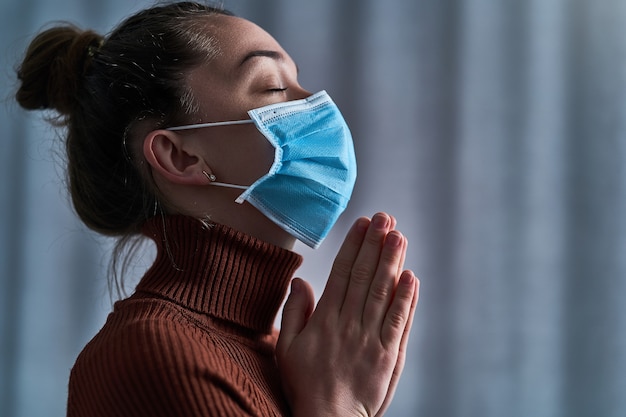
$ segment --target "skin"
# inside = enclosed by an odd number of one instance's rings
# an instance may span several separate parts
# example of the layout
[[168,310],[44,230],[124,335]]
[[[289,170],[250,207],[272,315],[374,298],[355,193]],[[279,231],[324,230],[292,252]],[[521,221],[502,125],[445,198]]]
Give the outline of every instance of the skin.
[[304,281],[297,279],[292,283],[292,291],[284,307],[282,327],[277,347],[277,358],[287,396],[291,403],[294,416],[382,416],[392,399],[404,365],[409,334],[418,299],[419,282],[411,271],[402,271],[408,241],[395,229],[395,220],[384,213],[378,213],[371,219],[359,217],[349,232],[336,258],[326,287],[315,310],[312,288]]
[[[249,185],[268,172],[274,158],[274,149],[261,133],[251,124],[178,131],[157,130],[148,134],[144,141],[144,155],[152,167],[155,181],[162,192],[169,198],[170,210],[201,218],[209,217],[214,222],[229,225],[243,232],[288,249],[294,248],[295,239],[264,216],[249,203],[239,204],[234,202],[241,190],[212,186],[204,172],[215,175],[219,182],[241,185]],[[194,94],[200,110],[191,123],[249,119],[246,111],[270,104],[308,97],[311,93],[300,86],[297,79],[298,72],[295,63],[274,38],[258,26],[244,19],[227,16],[211,16],[206,27],[213,32],[223,51],[218,58],[191,71],[187,76],[187,82]],[[263,51],[271,51],[270,57]]]
[[[370,416],[383,414],[392,398],[404,365],[407,344],[418,297],[419,282],[411,271],[403,269],[408,242],[396,228],[396,219],[385,213],[377,213],[371,218],[358,218],[349,232],[335,260],[324,292],[316,306],[311,286],[297,277],[292,282],[292,290],[285,304],[276,355],[285,393],[294,416]],[[218,222],[287,249],[292,249],[296,240],[248,203],[240,204],[233,202],[241,191],[212,185],[206,174],[213,174],[221,182],[248,186],[267,172],[273,160],[273,148],[252,124],[179,131],[156,130],[147,134],[143,142],[143,152],[158,186],[167,198],[168,210]],[[200,109],[192,123],[247,119],[247,110],[273,103],[304,98],[312,94],[299,86],[297,66],[279,44],[265,31],[247,20],[229,16],[213,16],[207,19],[207,28],[215,34],[223,53],[216,59],[191,71],[186,80],[196,97]]]

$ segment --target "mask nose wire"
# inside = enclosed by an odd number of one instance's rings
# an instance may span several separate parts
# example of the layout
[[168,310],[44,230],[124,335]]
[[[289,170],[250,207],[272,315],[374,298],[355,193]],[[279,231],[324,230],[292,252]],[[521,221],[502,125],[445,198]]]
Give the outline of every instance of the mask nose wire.
[[200,128],[221,126],[247,124],[254,123],[253,119],[248,119],[244,120],[229,121],[215,122],[203,123],[188,125],[166,128],[165,130],[171,131],[175,131],[195,129]]

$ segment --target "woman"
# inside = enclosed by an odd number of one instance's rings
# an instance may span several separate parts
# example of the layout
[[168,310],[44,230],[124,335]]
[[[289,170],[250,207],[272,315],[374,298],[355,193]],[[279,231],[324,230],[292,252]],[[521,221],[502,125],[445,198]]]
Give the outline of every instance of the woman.
[[[100,233],[120,237],[120,246],[138,236],[148,236],[157,244],[157,258],[130,297],[116,303],[103,328],[81,352],[71,372],[67,416],[167,416],[382,415],[391,400],[404,364],[405,349],[417,300],[418,282],[411,271],[402,271],[407,244],[391,216],[381,213],[355,221],[336,258],[325,290],[315,310],[311,286],[299,279],[291,279],[302,258],[292,251],[296,238],[314,248],[321,242],[349,200],[356,175],[352,137],[340,113],[325,91],[313,95],[298,84],[296,64],[276,41],[260,27],[220,9],[186,1],[150,8],[127,19],[106,38],[68,25],[45,30],[33,40],[17,73],[21,84],[16,100],[26,109],[54,109],[66,130],[69,183],[74,207],[85,225]],[[280,336],[271,326],[291,281],[291,292],[285,304]]]

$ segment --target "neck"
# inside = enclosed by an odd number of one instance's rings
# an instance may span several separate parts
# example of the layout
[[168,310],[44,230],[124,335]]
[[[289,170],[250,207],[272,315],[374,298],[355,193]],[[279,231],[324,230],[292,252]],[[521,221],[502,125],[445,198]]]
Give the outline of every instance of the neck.
[[211,195],[211,204],[209,210],[203,209],[180,210],[179,213],[211,223],[216,223],[227,226],[243,233],[284,249],[293,250],[296,240],[294,237],[277,225],[249,203],[246,201],[240,204],[234,201],[242,192],[231,188],[217,187],[211,187],[214,191]]
[[293,274],[303,259],[295,253],[264,242],[225,226],[217,224],[207,226],[196,219],[184,216],[153,217],[144,227],[144,234],[153,239],[157,246],[157,257],[153,265],[142,279],[137,288],[138,293],[157,295],[198,312],[265,333],[269,332]]

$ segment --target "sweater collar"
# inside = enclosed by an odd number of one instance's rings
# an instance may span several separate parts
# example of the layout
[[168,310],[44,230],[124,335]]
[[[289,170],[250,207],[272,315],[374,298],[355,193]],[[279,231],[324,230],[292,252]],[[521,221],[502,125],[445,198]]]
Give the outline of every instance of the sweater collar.
[[154,240],[157,246],[157,255],[154,263],[138,284],[137,291],[154,294],[196,311],[237,324],[258,332],[267,333],[271,331],[274,320],[286,293],[291,278],[302,261],[302,257],[294,252],[272,245],[223,225],[217,224],[206,225],[197,219],[183,216],[157,216],[144,224],[143,233]]

